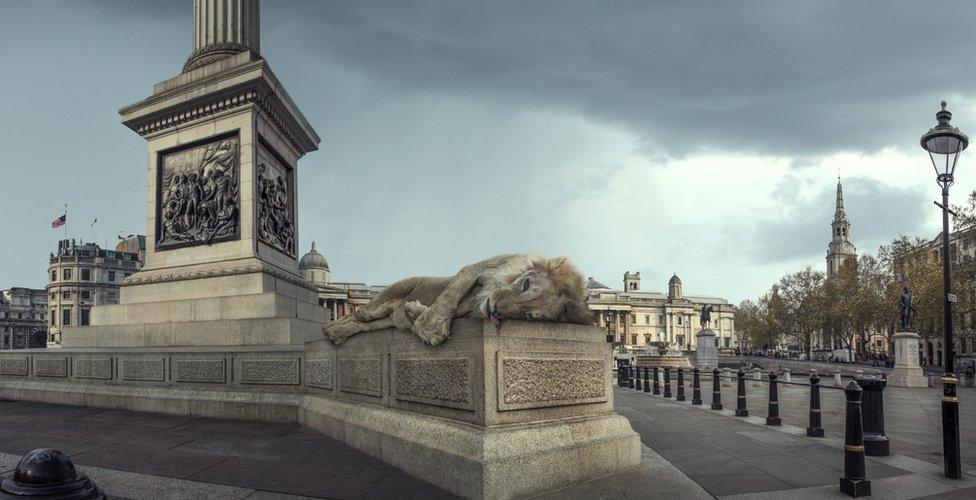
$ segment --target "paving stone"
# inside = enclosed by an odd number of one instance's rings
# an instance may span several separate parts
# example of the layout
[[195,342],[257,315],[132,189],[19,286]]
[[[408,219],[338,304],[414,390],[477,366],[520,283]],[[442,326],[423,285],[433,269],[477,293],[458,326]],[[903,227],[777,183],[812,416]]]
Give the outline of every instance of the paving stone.
[[116,444],[71,456],[75,463],[103,468],[184,479],[200,471],[214,466],[228,459],[224,456],[160,448],[141,445],[129,442]]

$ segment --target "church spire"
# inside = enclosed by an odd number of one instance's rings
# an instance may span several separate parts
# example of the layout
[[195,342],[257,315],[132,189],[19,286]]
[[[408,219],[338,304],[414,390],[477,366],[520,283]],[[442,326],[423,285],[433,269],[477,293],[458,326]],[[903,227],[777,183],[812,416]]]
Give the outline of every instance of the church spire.
[[844,207],[844,203],[843,190],[841,180],[839,175],[836,190],[836,202],[835,207],[834,222],[846,222],[847,220],[846,213]]

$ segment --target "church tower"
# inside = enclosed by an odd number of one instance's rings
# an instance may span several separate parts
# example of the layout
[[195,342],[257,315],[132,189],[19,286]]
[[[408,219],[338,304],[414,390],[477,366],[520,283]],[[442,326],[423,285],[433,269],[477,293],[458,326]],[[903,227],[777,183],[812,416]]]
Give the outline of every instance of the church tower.
[[828,252],[826,256],[827,274],[828,279],[833,278],[847,261],[855,262],[856,256],[856,248],[850,239],[850,223],[846,215],[844,208],[843,188],[839,177],[838,177],[835,212],[833,221],[831,225],[832,231],[832,238],[828,246]]

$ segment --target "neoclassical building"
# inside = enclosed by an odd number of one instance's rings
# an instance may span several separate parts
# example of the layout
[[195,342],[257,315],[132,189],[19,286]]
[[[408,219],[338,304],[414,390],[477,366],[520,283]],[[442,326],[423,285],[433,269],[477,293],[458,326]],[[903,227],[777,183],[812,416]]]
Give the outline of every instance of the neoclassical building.
[[317,251],[315,242],[313,240],[310,250],[300,259],[299,268],[303,278],[313,284],[318,294],[320,305],[328,309],[332,320],[338,319],[354,312],[356,308],[366,304],[376,295],[386,287],[384,286],[371,286],[363,283],[341,282],[331,282],[331,272],[327,260]]
[[47,296],[45,290],[19,287],[14,287],[7,290],[0,291],[0,349],[44,348],[46,344],[47,328],[45,317],[47,306]]
[[739,345],[734,322],[735,308],[724,299],[716,297],[684,294],[682,280],[674,274],[669,281],[667,293],[644,291],[640,288],[640,273],[624,272],[623,290],[615,290],[589,277],[587,285],[587,304],[593,315],[595,324],[606,330],[605,314],[609,309],[613,316],[610,327],[616,341],[629,349],[641,349],[653,342],[666,342],[683,349],[694,349],[696,345],[696,334],[701,331],[700,314],[702,307],[712,307],[710,329],[716,333],[716,339],[721,349],[733,349]]
[[59,241],[57,253],[50,254],[46,291],[48,295],[49,324],[48,347],[61,346],[62,327],[89,325],[91,308],[99,305],[119,303],[119,287],[123,280],[135,273],[142,267],[145,250],[145,236],[132,235],[119,242],[114,250],[103,249],[95,243],[85,243],[67,239]]

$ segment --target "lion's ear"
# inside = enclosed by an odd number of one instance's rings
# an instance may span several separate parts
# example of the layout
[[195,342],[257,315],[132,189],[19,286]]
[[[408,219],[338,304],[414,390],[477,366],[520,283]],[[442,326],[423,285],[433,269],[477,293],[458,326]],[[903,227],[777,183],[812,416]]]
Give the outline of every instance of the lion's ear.
[[578,324],[589,324],[592,320],[589,310],[578,302],[574,300],[563,300],[563,310],[560,319],[563,322]]

